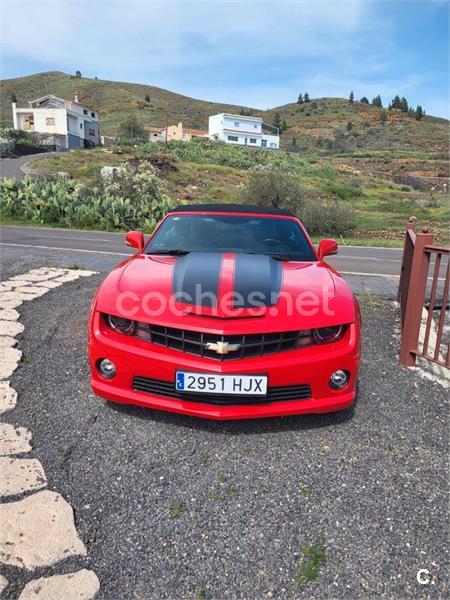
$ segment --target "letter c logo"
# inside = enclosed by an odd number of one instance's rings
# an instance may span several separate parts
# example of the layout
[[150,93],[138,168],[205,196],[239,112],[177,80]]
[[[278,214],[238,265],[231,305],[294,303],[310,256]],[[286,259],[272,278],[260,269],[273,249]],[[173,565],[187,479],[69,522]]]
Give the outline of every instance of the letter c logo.
[[417,582],[421,585],[426,585],[430,584],[431,580],[431,578],[430,573],[428,569],[420,569],[417,571],[416,578]]

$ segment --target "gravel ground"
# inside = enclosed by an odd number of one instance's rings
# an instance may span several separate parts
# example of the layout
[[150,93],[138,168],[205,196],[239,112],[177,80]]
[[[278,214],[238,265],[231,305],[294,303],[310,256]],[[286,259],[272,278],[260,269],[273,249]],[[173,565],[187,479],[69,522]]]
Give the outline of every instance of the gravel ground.
[[[354,410],[343,414],[218,423],[106,403],[91,394],[86,356],[86,321],[92,294],[101,280],[101,275],[70,283],[20,307],[25,330],[19,341],[24,361],[11,382],[19,394],[18,406],[4,420],[33,430],[34,456],[42,462],[49,480],[49,488],[59,491],[74,507],[78,532],[88,547],[89,559],[61,564],[60,572],[83,566],[93,568],[101,580],[101,600],[305,598],[448,598],[446,513],[447,509],[447,457],[446,394],[438,385],[397,365],[396,308],[391,303],[364,296],[364,351],[359,400]],[[299,586],[294,582],[302,549],[323,538],[327,557],[316,580]],[[35,258],[22,258],[3,265],[9,275],[29,269]],[[415,573],[421,568],[429,569],[434,578],[434,585],[418,586]],[[16,593],[30,577],[9,569],[7,578],[17,581]]]

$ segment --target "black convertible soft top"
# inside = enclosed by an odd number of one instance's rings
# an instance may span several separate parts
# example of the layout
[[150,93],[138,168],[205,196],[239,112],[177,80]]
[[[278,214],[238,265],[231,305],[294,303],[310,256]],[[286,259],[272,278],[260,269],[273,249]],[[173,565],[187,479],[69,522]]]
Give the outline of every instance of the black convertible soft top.
[[169,212],[234,212],[267,214],[289,216],[294,217],[295,215],[290,211],[283,209],[263,207],[258,205],[236,204],[198,204],[194,205],[178,205]]

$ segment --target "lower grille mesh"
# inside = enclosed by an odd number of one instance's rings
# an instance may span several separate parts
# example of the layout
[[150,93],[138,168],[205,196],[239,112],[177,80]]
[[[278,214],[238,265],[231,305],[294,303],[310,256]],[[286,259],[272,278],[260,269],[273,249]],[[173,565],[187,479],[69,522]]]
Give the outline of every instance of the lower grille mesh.
[[307,399],[311,398],[311,391],[310,386],[305,384],[289,386],[272,387],[268,389],[267,396],[244,396],[220,394],[221,395],[209,394],[183,393],[176,390],[174,383],[140,376],[136,376],[133,380],[132,388],[137,391],[154,394],[160,396],[173,398],[177,399],[216,405],[230,405],[253,404]]

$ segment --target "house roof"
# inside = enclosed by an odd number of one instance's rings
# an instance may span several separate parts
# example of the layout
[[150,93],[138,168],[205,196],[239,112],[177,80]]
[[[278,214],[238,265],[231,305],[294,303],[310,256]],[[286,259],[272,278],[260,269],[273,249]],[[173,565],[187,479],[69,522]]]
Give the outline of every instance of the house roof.
[[144,128],[146,131],[155,132],[162,132],[164,128],[160,127],[148,126],[144,126]]
[[208,136],[208,132],[204,130],[197,129],[185,128],[183,126],[183,133],[187,133],[193,135],[201,135]]

